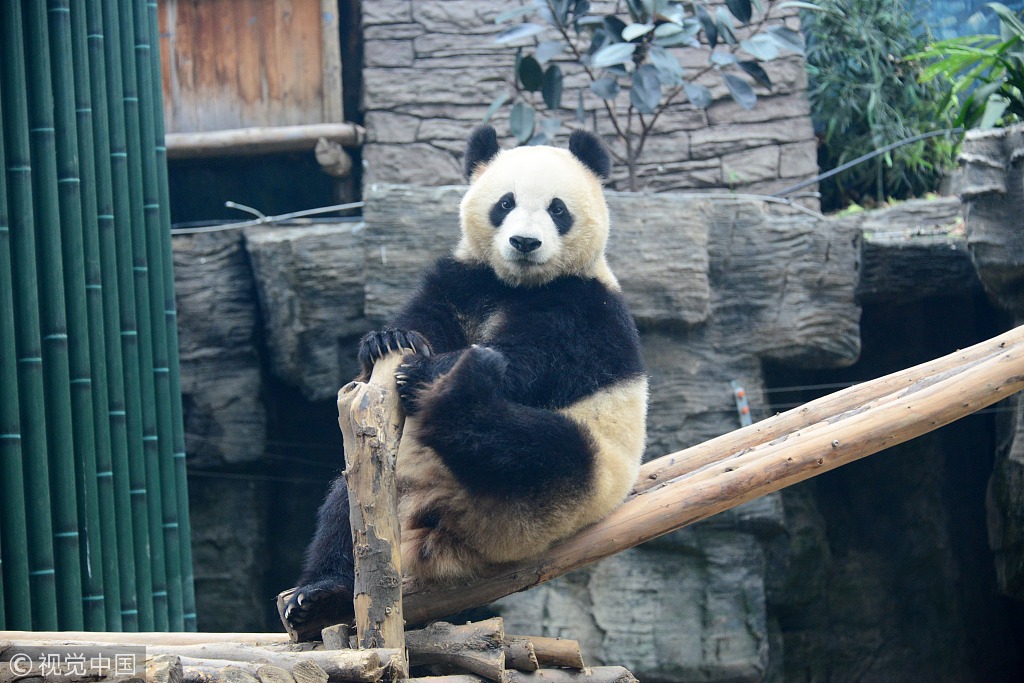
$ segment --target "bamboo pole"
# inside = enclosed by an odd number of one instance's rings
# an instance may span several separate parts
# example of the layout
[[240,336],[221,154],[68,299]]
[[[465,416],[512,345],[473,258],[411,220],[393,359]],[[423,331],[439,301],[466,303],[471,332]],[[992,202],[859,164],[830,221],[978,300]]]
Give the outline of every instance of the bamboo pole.
[[136,572],[136,600],[138,627],[148,632],[157,626],[154,602],[153,564],[150,554],[151,545],[145,447],[147,437],[155,435],[155,427],[151,433],[144,412],[145,378],[152,379],[152,364],[144,372],[141,354],[146,345],[140,343],[138,301],[146,299],[136,289],[133,247],[134,226],[141,225],[141,198],[137,202],[132,188],[139,188],[141,182],[136,182],[129,163],[128,128],[133,122],[127,120],[123,84],[129,82],[122,66],[120,15],[115,1],[92,0],[102,6],[104,62],[106,66],[107,102],[109,107],[110,159],[112,178],[117,274],[119,293],[120,334],[124,364],[125,412],[128,443],[128,468],[131,508],[133,550]]
[[[147,214],[151,209],[147,205],[146,171],[141,141],[141,123],[133,21],[132,0],[119,0],[118,4],[123,96],[122,102],[125,118],[125,128],[130,178],[131,241],[140,370],[138,390],[141,394],[143,429],[143,445],[147,503],[146,508],[150,543],[149,548],[154,624],[155,630],[169,630],[169,593],[162,513],[163,509],[160,473],[160,456],[159,403],[156,392],[154,346],[151,304],[150,264],[147,253]],[[108,30],[108,39],[114,38]]]
[[132,24],[132,31],[125,34],[133,37],[136,66],[141,166],[142,170],[145,247],[149,293],[149,308],[157,424],[157,476],[160,488],[160,509],[166,580],[168,621],[169,631],[184,631],[183,617],[179,527],[172,429],[169,350],[167,344],[162,248],[164,243],[162,232],[159,181],[156,157],[151,56],[152,50],[149,41],[149,24],[144,2],[121,0],[125,24]]
[[81,565],[82,611],[86,627],[92,630],[105,630],[106,620],[103,569],[103,548],[99,536],[99,506],[96,476],[96,437],[94,413],[94,380],[91,359],[89,313],[87,308],[82,190],[82,180],[79,167],[80,152],[77,125],[77,93],[82,88],[75,83],[69,5],[67,0],[46,0],[46,14],[51,54],[51,75],[54,93],[54,115],[60,225],[60,238],[65,296],[70,383],[71,417],[73,432],[75,488],[77,496],[78,544]]
[[3,90],[4,106],[4,131],[7,137],[7,172],[10,213],[10,229],[18,372],[19,400],[23,408],[20,413],[21,443],[24,467],[26,528],[32,628],[57,629],[56,594],[51,512],[49,506],[49,481],[44,404],[44,387],[37,282],[37,273],[28,117],[26,100],[27,84],[24,57],[23,23],[20,0],[3,0],[0,4],[0,21],[8,30],[8,34],[0,44],[0,86]]
[[[169,191],[167,173],[167,150],[165,139],[160,68],[160,60],[155,57],[150,60],[152,72],[152,106],[155,138],[153,142],[157,163],[161,229],[163,237],[164,311],[166,322],[167,347],[169,351],[170,402],[173,432],[172,439],[179,530],[184,629],[189,632],[197,630],[187,482],[186,459],[180,379],[180,365],[173,267],[173,253],[170,228],[171,224]],[[153,3],[147,3],[149,26],[149,39],[152,46],[159,46],[158,7]]]
[[43,3],[25,3],[26,66],[32,85],[28,89],[30,137],[34,202],[37,210],[36,235],[41,279],[39,285],[44,378],[46,383],[45,404],[47,419],[47,446],[51,478],[50,501],[52,505],[58,613],[62,627],[77,629],[83,625],[82,581],[75,473],[75,465],[69,359],[69,343],[65,304],[65,283],[61,245],[57,157],[54,114],[55,103],[51,83],[51,64],[46,8]]
[[106,630],[121,631],[121,598],[111,458],[112,444],[108,397],[109,389],[104,317],[103,284],[98,231],[98,208],[93,111],[88,38],[84,2],[68,5],[71,27],[71,39],[80,166],[83,237],[82,249],[92,385],[93,428],[95,438],[94,461],[86,466],[91,475],[86,484],[86,497],[95,501],[96,517],[91,521],[92,537],[97,539],[103,555],[93,558],[101,568],[105,625]]
[[[7,544],[0,542],[0,562],[4,564],[1,574],[7,589],[0,586],[0,597],[7,591],[10,596],[0,608],[0,616],[5,618],[3,628],[31,628],[30,580],[28,556],[23,550],[29,545],[25,521],[25,501],[21,421],[19,413],[19,398],[22,394],[19,385],[15,322],[16,316],[10,222],[8,213],[7,184],[7,158],[2,134],[0,134],[0,384],[4,389],[0,394],[0,529]],[[0,133],[5,124],[2,87],[0,89]]]
[[[401,577],[400,531],[398,519],[395,468],[404,415],[394,383],[394,370],[401,361],[401,353],[393,353],[376,363],[368,383],[353,382],[342,388],[338,395],[339,425],[343,436],[355,562],[354,607],[359,648],[380,647],[396,648],[404,652],[405,643]],[[407,676],[407,663],[402,666]]]
[[603,520],[532,560],[516,563],[470,585],[441,586],[427,585],[408,578],[403,591],[406,619],[413,624],[454,613],[539,584],[584,565],[751,500],[929,432],[998,401],[1024,388],[1024,327],[1020,328],[994,353],[968,363],[959,371],[943,373],[936,377],[925,376],[870,403],[829,416],[814,424],[773,441],[750,445],[741,444],[737,455],[726,454],[719,462],[674,479],[630,499]]
[[[89,75],[92,86],[93,131],[99,253],[105,357],[107,380],[107,421],[109,425],[111,446],[109,451],[98,450],[97,465],[101,496],[113,502],[113,518],[117,552],[104,555],[117,565],[119,605],[117,619],[110,624],[119,623],[118,630],[137,631],[139,626],[129,469],[129,447],[125,391],[124,359],[122,353],[120,312],[122,304],[119,290],[109,123],[112,115],[107,102],[106,62],[104,52],[103,19],[99,0],[87,0],[84,5],[89,57]],[[112,602],[114,594],[108,591],[108,597]]]

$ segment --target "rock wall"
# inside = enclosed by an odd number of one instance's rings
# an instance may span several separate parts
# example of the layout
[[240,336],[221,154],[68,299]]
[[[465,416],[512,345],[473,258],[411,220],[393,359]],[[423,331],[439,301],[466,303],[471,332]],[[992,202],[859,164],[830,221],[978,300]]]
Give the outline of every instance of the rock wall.
[[[1024,124],[1007,129],[986,131],[973,131],[966,136],[961,158],[964,171],[962,193],[966,207],[968,244],[982,282],[989,297],[1017,325],[1024,324],[1024,233],[1021,229],[1021,213],[1024,208]],[[990,542],[996,554],[996,564],[1000,589],[1008,596],[1024,600],[1024,403],[1017,394],[1012,400],[1014,410],[999,414],[997,460],[990,486]]]
[[[965,437],[935,439],[828,474],[831,478],[760,499],[491,606],[508,620],[508,630],[577,637],[592,663],[624,664],[645,681],[909,681],[922,671],[936,681],[1001,681],[976,661],[1014,665],[1012,625],[984,579],[992,561],[968,522],[978,523],[990,430],[981,424]],[[178,289],[183,341],[191,340],[183,367],[188,423],[206,431],[190,441],[201,628],[279,628],[268,598],[294,581],[318,503],[341,459],[331,400],[336,388],[355,373],[355,345],[361,332],[385,322],[411,291],[421,268],[455,244],[460,188],[368,185],[365,222],[253,228],[175,241]],[[778,387],[854,381],[895,369],[875,359],[877,346],[938,356],[944,343],[968,344],[976,332],[969,316],[944,314],[943,307],[964,308],[981,289],[968,254],[958,201],[912,202],[884,211],[824,220],[775,213],[754,202],[694,196],[611,194],[610,261],[637,315],[651,387],[648,454],[659,457],[738,427],[730,381],[746,387],[756,420],[788,406]],[[237,359],[228,374],[259,378],[225,391],[203,359]],[[871,306],[869,360],[855,365],[862,353],[861,305]],[[927,359],[889,356],[897,367]],[[941,330],[951,327],[960,335],[951,343]],[[914,302],[929,303],[927,315],[915,312]],[[219,397],[233,392],[243,409]],[[245,452],[257,460],[238,460],[239,443]],[[242,421],[247,405],[256,421]]]
[[[403,183],[432,186],[463,182],[460,159],[468,131],[481,122],[488,105],[507,86],[503,82],[512,71],[514,49],[494,43],[494,37],[506,26],[494,24],[494,17],[507,8],[507,3],[460,0],[375,0],[362,4],[364,46],[364,109],[368,140],[363,150],[366,183]],[[665,112],[647,143],[638,173],[644,188],[656,191],[720,188],[744,192],[771,193],[817,174],[817,157],[806,92],[807,84],[804,60],[790,55],[764,64],[774,86],[770,92],[758,86],[758,106],[749,112],[732,101],[715,72],[697,80],[711,88],[715,101],[704,111],[680,105]],[[581,79],[566,76],[564,121],[573,122],[578,90],[587,86]],[[600,101],[587,90],[583,100],[599,131],[609,132],[612,126],[602,117]],[[679,52],[684,68],[696,70],[706,62],[706,52]],[[493,121],[501,134],[507,133],[508,106]],[[623,166],[614,170],[612,188],[623,183],[627,171]],[[787,22],[792,29],[800,26],[792,10]]]

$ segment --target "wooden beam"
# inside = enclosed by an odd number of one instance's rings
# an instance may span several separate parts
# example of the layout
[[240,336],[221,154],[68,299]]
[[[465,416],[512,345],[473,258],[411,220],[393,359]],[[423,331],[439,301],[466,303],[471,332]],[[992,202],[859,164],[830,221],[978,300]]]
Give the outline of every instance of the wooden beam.
[[246,128],[206,132],[184,133],[170,133],[165,136],[168,159],[178,159],[241,156],[298,151],[312,151],[321,138],[344,146],[353,147],[361,146],[365,139],[365,128],[352,123],[324,123],[318,124]]

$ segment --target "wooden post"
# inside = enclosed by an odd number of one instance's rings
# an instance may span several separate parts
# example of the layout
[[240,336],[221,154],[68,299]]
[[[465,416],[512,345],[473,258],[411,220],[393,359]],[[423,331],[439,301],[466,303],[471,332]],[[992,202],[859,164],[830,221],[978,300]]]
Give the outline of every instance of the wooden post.
[[368,383],[353,382],[340,389],[338,396],[339,424],[343,435],[355,561],[354,607],[357,642],[360,648],[396,648],[403,652],[403,669],[407,669],[404,654],[404,628],[400,550],[400,525],[398,520],[395,472],[398,448],[404,423],[404,414],[394,382],[394,371],[401,360],[401,353],[394,353],[376,363]]

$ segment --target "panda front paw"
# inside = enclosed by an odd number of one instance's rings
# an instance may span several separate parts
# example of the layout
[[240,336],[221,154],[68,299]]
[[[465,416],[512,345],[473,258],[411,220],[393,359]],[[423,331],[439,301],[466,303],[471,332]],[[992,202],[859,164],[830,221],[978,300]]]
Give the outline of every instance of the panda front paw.
[[360,342],[358,357],[364,375],[368,377],[372,370],[374,363],[390,353],[395,352],[419,354],[428,358],[433,352],[427,339],[417,332],[391,328],[387,328],[382,330],[370,332]]
[[419,355],[410,354],[403,357],[403,363],[396,369],[395,376],[397,390],[406,413],[412,415],[419,411],[417,400],[423,388],[434,379],[435,372],[429,359]]

